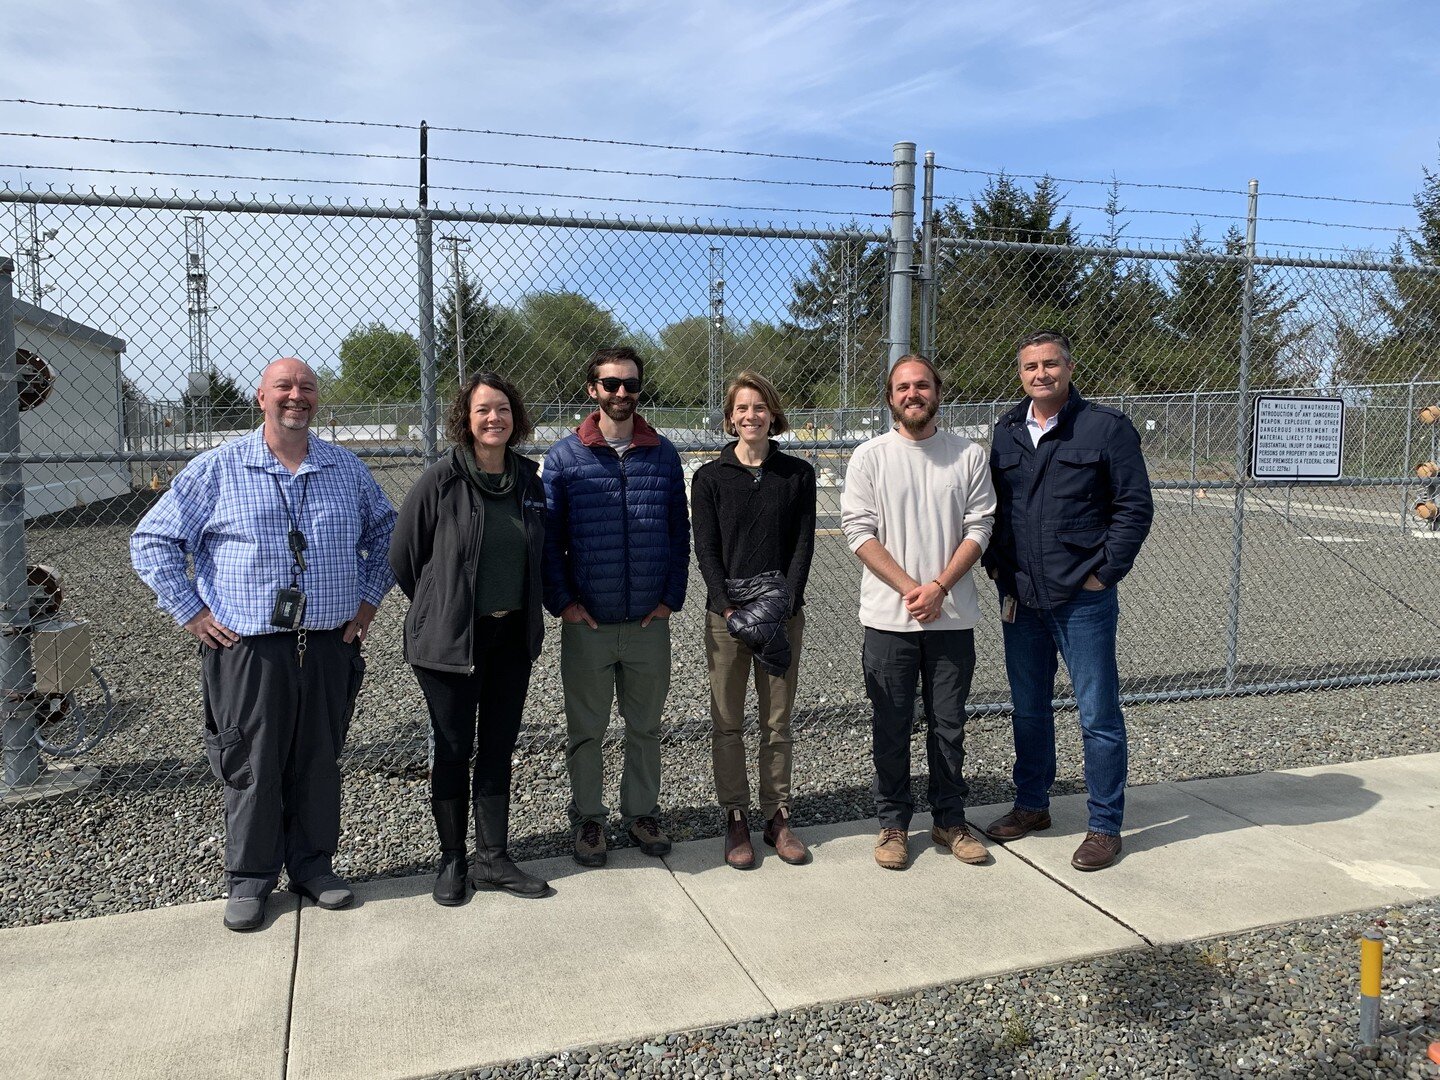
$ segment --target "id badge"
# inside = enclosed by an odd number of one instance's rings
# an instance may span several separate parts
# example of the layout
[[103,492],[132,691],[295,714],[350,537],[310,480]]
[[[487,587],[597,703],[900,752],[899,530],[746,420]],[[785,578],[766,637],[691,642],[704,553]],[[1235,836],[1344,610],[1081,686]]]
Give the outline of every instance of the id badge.
[[1016,621],[1017,613],[1017,599],[1012,595],[1006,595],[1002,598],[1001,609],[1001,616],[1002,622],[1012,624]]

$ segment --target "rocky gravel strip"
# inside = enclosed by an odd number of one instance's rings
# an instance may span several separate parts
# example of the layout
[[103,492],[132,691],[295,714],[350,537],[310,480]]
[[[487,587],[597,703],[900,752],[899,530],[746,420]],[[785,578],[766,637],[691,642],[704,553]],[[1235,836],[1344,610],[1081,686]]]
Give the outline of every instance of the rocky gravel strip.
[[[198,764],[176,769],[167,761],[161,773],[145,776],[146,762],[114,767],[132,769],[133,784],[90,788],[74,797],[0,806],[0,926],[17,926],[213,899],[223,896],[223,826],[219,787]],[[1427,688],[1396,686],[1137,707],[1128,710],[1132,783],[1139,784],[1317,765],[1383,756],[1440,752],[1440,727],[1434,723]],[[358,880],[426,872],[436,858],[420,729],[415,727],[413,753],[400,762],[352,756],[346,770],[339,872]],[[798,827],[862,819],[872,816],[868,726],[831,722],[806,728],[797,739],[794,814]],[[546,744],[520,750],[515,760],[512,851],[521,860],[563,855],[570,851],[567,783],[561,748]],[[677,842],[715,836],[718,861],[723,822],[715,806],[708,739],[672,738],[664,748],[663,824]],[[1009,801],[1012,751],[1008,719],[980,716],[968,724],[966,769],[973,805]],[[1078,726],[1067,716],[1060,725],[1057,795],[1084,791]],[[617,805],[620,746],[607,747],[608,801]],[[631,843],[613,819],[608,838],[613,847]],[[923,744],[917,736],[911,754],[917,770],[924,766]],[[924,777],[917,776],[917,795],[924,792]]]
[[[1440,900],[1302,923],[1182,945],[1157,947],[1075,964],[952,984],[896,997],[811,1007],[743,1024],[670,1034],[627,1044],[588,1048],[455,1074],[465,1080],[531,1080],[535,1078],[689,1077],[736,1079],[770,1077],[959,1078],[1241,1078],[1433,1078],[1440,1068],[1425,1061],[1427,1045],[1440,1035]],[[1387,944],[1378,1046],[1358,1048],[1358,936],[1371,925],[1381,927]]]

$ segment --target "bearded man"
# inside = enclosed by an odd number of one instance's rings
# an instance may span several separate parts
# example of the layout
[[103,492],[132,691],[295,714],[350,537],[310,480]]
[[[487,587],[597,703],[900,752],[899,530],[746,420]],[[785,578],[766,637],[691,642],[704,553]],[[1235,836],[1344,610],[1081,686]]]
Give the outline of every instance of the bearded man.
[[872,710],[873,789],[880,829],[874,855],[882,869],[904,870],[908,864],[908,830],[914,807],[910,781],[910,742],[918,683],[924,706],[933,840],[963,862],[980,865],[991,860],[985,846],[968,830],[965,813],[968,788],[963,778],[965,705],[975,664],[974,629],[981,615],[972,570],[989,541],[997,504],[984,449],[970,439],[936,428],[942,380],[929,359],[913,353],[901,358],[890,371],[885,393],[896,427],[859,445],[849,461],[841,503],[841,525],[850,547],[863,564],[859,617],[864,628],[863,671]]
[[543,580],[545,608],[562,619],[561,674],[567,722],[567,764],[572,794],[570,817],[575,828],[574,859],[584,867],[603,866],[607,857],[604,826],[609,813],[603,802],[602,742],[615,698],[625,725],[625,761],[620,788],[620,811],[630,837],[644,854],[660,858],[672,847],[657,821],[661,774],[660,721],[669,686],[671,659],[669,616],[683,605],[688,578],[690,534],[684,474],[676,448],[640,417],[635,409],[643,386],[643,361],[632,348],[597,349],[586,368],[586,388],[599,408],[547,452],[542,475],[548,504]]

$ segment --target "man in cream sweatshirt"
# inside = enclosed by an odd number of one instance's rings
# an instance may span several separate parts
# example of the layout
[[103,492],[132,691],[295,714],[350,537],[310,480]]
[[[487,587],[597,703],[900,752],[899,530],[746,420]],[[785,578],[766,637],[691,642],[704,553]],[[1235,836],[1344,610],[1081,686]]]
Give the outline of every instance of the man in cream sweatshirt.
[[981,616],[972,571],[989,541],[997,503],[984,449],[968,438],[936,429],[942,379],[928,358],[913,353],[901,358],[891,370],[885,393],[897,426],[857,447],[849,462],[841,503],[841,522],[847,541],[863,565],[859,617],[864,628],[863,671],[873,713],[874,792],[880,829],[874,855],[881,868],[903,870],[908,864],[907,832],[915,805],[910,788],[910,742],[918,683],[924,705],[933,840],[966,863],[988,863],[990,854],[967,827],[964,808],[969,789],[963,779],[965,706],[975,665],[974,628]]

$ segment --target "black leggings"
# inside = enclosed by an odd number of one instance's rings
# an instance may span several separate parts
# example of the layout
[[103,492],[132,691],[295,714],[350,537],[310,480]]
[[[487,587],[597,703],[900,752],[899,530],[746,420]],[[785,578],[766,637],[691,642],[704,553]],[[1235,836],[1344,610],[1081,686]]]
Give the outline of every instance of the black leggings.
[[[475,622],[473,639],[476,668],[473,674],[448,673],[416,667],[415,673],[428,705],[435,745],[431,781],[431,797],[438,800],[464,799],[469,794],[475,797],[509,795],[512,757],[517,740],[532,667],[525,614],[518,612],[499,618],[482,617]],[[474,759],[473,783],[468,773],[472,752]]]

